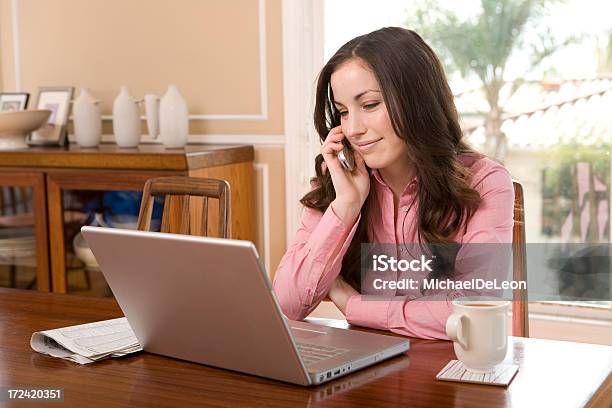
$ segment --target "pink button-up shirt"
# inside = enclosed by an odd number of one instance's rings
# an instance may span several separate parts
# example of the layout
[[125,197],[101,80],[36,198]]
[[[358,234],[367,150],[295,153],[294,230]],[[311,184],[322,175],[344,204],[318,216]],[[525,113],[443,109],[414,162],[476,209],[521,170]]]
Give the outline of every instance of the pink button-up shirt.
[[[314,310],[328,293],[334,280],[340,273],[342,260],[354,235],[359,219],[352,225],[346,225],[337,217],[330,206],[324,213],[310,208],[305,208],[295,239],[282,259],[275,275],[274,288],[282,310],[289,319],[301,320]],[[413,337],[440,339],[448,339],[445,330],[446,320],[452,312],[452,299],[466,294],[455,291],[434,294],[434,299],[429,298],[411,299],[399,290],[390,295],[397,295],[394,300],[364,300],[361,295],[350,296],[345,310],[347,321],[351,324],[386,330]],[[460,244],[477,243],[512,243],[514,191],[510,175],[504,167],[489,159],[463,155],[458,160],[472,171],[470,185],[481,195],[481,204],[468,223],[452,239]],[[368,243],[400,244],[406,242],[418,242],[417,229],[417,211],[419,203],[416,199],[418,179],[414,179],[406,187],[401,195],[396,218],[394,213],[393,192],[384,182],[377,171],[373,170],[371,175],[370,200],[367,228]]]

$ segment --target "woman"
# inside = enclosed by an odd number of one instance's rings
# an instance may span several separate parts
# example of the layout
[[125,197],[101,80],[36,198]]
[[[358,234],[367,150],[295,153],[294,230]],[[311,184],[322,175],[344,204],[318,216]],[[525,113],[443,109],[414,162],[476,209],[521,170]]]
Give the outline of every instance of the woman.
[[[393,300],[369,301],[360,294],[360,243],[423,243],[427,244],[510,243],[512,238],[514,191],[509,173],[500,165],[476,153],[463,141],[453,97],[440,62],[429,46],[413,31],[391,26],[353,39],[342,46],[323,68],[318,78],[314,122],[322,141],[321,153],[315,161],[316,176],[312,181],[313,189],[301,199],[305,209],[295,240],[284,256],[275,275],[274,288],[285,315],[294,320],[304,319],[327,295],[345,315],[349,323],[417,337],[446,339],[445,323],[452,310],[451,300],[465,294],[460,291],[448,291],[431,297],[413,298],[400,290],[392,291]],[[345,137],[353,150],[356,168],[351,172],[344,170],[338,159]]]

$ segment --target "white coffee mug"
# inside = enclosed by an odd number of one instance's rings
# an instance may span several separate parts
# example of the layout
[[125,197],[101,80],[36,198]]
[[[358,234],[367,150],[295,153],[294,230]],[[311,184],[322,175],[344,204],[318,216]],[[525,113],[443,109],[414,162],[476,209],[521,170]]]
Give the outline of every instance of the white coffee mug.
[[454,343],[454,348],[457,358],[471,371],[478,373],[486,373],[494,371],[495,367],[504,360],[507,350],[507,318],[510,302],[493,298],[458,298],[453,301],[453,313],[448,319],[446,325],[446,333]]

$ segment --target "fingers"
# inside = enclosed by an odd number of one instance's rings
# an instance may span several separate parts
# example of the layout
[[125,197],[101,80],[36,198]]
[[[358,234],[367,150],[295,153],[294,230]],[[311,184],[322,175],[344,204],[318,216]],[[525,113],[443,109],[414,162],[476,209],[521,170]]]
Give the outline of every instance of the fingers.
[[355,167],[359,173],[370,176],[369,175],[365,162],[364,158],[363,157],[359,152],[360,151],[354,151]]
[[336,142],[326,141],[321,147],[321,152],[325,157],[326,153],[328,155],[336,155],[337,153],[338,152],[342,150],[344,146],[341,142]]
[[[344,147],[342,140],[344,139],[344,135],[340,126],[331,129],[326,138],[321,148],[321,152],[323,155],[326,162],[328,162],[328,167],[331,163],[329,162],[336,162],[339,167],[340,165],[336,157],[338,152],[340,152]],[[335,164],[331,166],[336,167]]]
[[328,144],[334,145],[341,144],[341,142],[345,137],[340,126],[331,129],[326,138],[323,144],[323,146],[327,145]]
[[342,131],[341,125],[336,127],[332,128],[326,137],[325,141],[337,142],[342,141],[342,140],[345,136]]

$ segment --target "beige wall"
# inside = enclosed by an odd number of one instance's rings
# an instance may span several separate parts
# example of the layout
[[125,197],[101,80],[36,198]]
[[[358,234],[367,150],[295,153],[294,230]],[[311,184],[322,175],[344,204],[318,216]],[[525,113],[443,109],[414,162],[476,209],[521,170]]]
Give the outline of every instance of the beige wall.
[[0,90],[9,92],[15,90],[15,84],[14,69],[13,65],[14,61],[13,56],[13,42],[11,18],[11,4],[10,0],[0,0]]
[[[269,249],[269,273],[272,277],[285,251],[285,231],[286,227],[285,210],[284,156],[284,148],[258,148],[255,155],[256,169],[255,173],[256,185],[256,213],[258,218],[257,239],[256,243],[258,250],[264,251],[265,247],[266,231],[270,242]],[[264,184],[267,179],[267,201],[264,195],[265,191]],[[263,251],[260,255],[264,255]]]
[[[0,90],[8,92],[17,90],[17,77],[21,79],[21,90],[30,93],[34,100],[38,86],[71,85],[77,88],[88,87],[101,102],[104,115],[111,115],[113,100],[121,85],[126,85],[133,96],[141,97],[147,93],[162,95],[169,84],[176,84],[187,101],[191,115],[230,115],[222,118],[190,119],[190,132],[195,140],[203,140],[197,135],[214,135],[216,141],[225,134],[230,142],[238,136],[256,146],[257,214],[258,249],[265,254],[264,242],[267,235],[270,268],[275,269],[285,248],[284,178],[282,64],[282,19],[281,0],[242,0],[220,1],[184,0],[171,1],[126,0],[17,0],[18,59],[19,73],[15,69],[15,46],[11,0],[0,0]],[[281,141],[275,147],[260,143],[270,135]],[[104,133],[113,134],[110,117],[104,120]],[[268,185],[268,197],[262,189],[264,185]],[[250,119],[249,115],[260,116],[259,120]],[[265,173],[268,177],[266,184],[262,179]],[[267,231],[262,224],[269,221]]]

